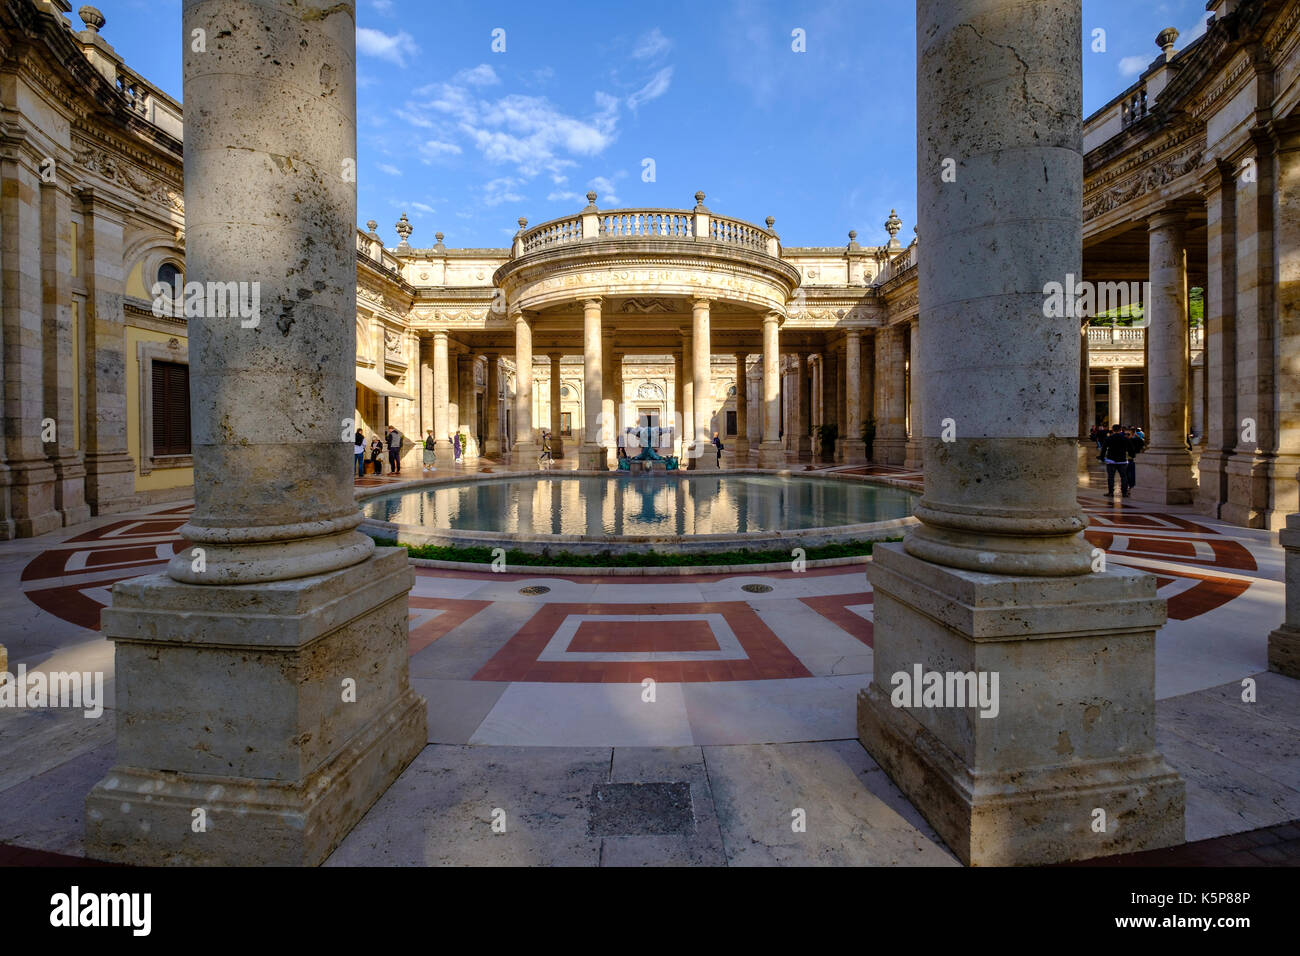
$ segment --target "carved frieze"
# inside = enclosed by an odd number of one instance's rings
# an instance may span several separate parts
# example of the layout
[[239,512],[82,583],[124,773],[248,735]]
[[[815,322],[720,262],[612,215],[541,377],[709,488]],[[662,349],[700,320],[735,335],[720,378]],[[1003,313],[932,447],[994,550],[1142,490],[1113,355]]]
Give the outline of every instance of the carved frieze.
[[1111,211],[1165,185],[1183,175],[1194,170],[1200,164],[1202,153],[1200,147],[1186,153],[1151,164],[1134,176],[1116,185],[1100,190],[1097,195],[1086,200],[1084,204],[1083,219],[1087,221]]
[[86,170],[127,188],[137,195],[174,211],[184,213],[183,192],[177,187],[98,146],[79,140],[74,140],[72,144],[75,164]]

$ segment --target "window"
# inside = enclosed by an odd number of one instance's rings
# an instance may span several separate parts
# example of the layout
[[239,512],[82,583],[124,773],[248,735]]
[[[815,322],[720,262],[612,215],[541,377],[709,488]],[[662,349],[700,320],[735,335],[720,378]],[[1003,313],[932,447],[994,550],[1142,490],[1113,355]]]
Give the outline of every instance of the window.
[[572,436],[572,412],[562,412],[560,417],[561,421],[560,432],[561,436]]
[[177,279],[183,275],[182,271],[175,263],[169,262],[164,262],[158,269],[156,281],[174,287]]
[[190,415],[188,385],[188,365],[155,360],[152,364],[152,417],[153,457],[191,455]]

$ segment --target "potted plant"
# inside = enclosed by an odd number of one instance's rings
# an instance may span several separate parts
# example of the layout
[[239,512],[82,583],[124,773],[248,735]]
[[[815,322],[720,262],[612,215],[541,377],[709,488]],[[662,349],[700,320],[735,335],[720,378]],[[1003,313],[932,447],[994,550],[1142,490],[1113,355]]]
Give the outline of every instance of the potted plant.
[[834,423],[824,423],[815,428],[823,460],[828,461],[833,460],[836,442],[838,438],[838,425]]

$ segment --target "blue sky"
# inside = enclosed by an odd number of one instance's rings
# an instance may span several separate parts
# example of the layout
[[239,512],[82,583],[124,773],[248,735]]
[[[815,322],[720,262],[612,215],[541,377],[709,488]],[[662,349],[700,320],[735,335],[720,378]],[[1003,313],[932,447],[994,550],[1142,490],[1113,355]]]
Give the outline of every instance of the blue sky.
[[[910,241],[915,220],[915,8],[911,0],[707,0],[636,3],[578,0],[495,2],[484,0],[358,0],[358,213],[361,224],[374,217],[387,244],[398,241],[392,226],[404,210],[415,228],[411,245],[429,247],[440,230],[449,246],[505,246],[522,216],[534,224],[578,211],[595,188],[599,207],[689,208],[701,188],[712,211],[760,223],[770,214],[785,245],[841,245],[854,228],[865,245],[884,242],[883,222],[894,207],[905,223],[899,239]],[[1084,111],[1091,112],[1119,93],[1159,53],[1153,38],[1167,25],[1181,30],[1180,49],[1204,28],[1204,0],[1084,0]],[[181,99],[180,0],[102,0],[104,36],[136,71]],[[1105,52],[1092,52],[1095,29],[1104,30]],[[497,29],[504,31],[504,52],[492,50]],[[805,50],[796,53],[794,30],[803,30]],[[646,160],[653,160],[654,181],[646,181]]]

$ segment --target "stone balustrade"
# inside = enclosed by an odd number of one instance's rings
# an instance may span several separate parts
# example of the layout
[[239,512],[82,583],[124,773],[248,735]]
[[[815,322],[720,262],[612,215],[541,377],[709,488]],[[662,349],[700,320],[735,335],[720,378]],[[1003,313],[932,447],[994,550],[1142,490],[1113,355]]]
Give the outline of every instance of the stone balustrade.
[[[1091,326],[1088,330],[1089,345],[1112,345],[1116,344],[1140,348],[1145,343],[1146,331],[1145,326]],[[1204,338],[1204,329],[1200,327],[1190,329],[1190,347],[1194,350],[1203,348]]]
[[678,210],[627,210],[600,214],[599,220],[599,235],[603,238],[615,238],[620,237],[694,239],[694,214]]
[[528,253],[552,246],[556,244],[577,241],[583,238],[582,216],[572,216],[545,223],[526,233],[522,238],[523,252]]

